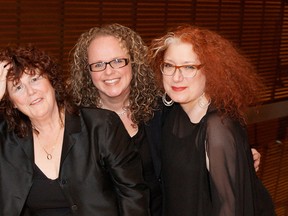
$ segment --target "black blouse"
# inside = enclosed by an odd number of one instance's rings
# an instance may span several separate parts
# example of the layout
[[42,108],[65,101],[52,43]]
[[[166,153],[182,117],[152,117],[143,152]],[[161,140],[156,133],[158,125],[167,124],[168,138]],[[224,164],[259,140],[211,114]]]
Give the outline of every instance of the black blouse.
[[69,204],[66,199],[59,184],[59,179],[52,180],[47,177],[39,168],[36,164],[35,166],[35,170],[34,174],[33,183],[26,202],[26,207],[28,207],[30,212],[34,215],[45,216],[67,216],[72,215],[69,206]]
[[[207,113],[198,124],[193,124],[180,105],[176,104],[169,113],[164,124],[162,134],[166,134],[163,137],[162,156],[164,195],[164,216],[171,216],[244,216],[275,215],[272,201],[267,191],[263,186],[257,177],[253,165],[253,159],[247,137],[245,128],[241,126],[238,122],[228,118],[220,117],[210,104],[210,106]],[[206,166],[206,154],[206,150],[209,160]],[[210,167],[208,172],[207,165]]]

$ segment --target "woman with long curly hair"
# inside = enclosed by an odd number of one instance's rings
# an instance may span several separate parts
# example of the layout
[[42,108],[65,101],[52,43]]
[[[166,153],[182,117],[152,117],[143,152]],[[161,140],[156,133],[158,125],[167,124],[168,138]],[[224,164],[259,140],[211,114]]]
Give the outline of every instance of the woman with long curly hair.
[[242,216],[275,215],[272,202],[270,196],[257,177],[254,170],[252,156],[245,129],[245,113],[248,106],[258,103],[258,95],[263,86],[252,65],[235,47],[232,43],[213,31],[187,25],[179,27],[163,36],[152,41],[149,51],[150,62],[156,74],[159,85],[165,92],[162,99],[164,104],[170,107],[163,124],[162,134],[165,134],[161,148],[162,158],[162,175],[164,203],[163,214],[167,216],[227,216]]
[[[95,107],[111,110],[117,113],[121,119],[133,140],[135,148],[140,154],[142,159],[144,178],[150,189],[150,206],[152,216],[161,216],[161,189],[159,179],[160,166],[159,161],[159,151],[155,150],[159,144],[159,134],[154,135],[156,129],[160,131],[161,126],[158,126],[161,122],[154,119],[160,119],[160,114],[153,114],[158,108],[158,101],[161,94],[156,84],[154,74],[149,65],[147,59],[147,47],[139,35],[129,28],[119,24],[112,24],[99,27],[95,27],[82,34],[75,45],[73,54],[74,58],[72,64],[71,72],[72,94],[77,104],[82,106]],[[152,117],[156,124],[150,124]]]

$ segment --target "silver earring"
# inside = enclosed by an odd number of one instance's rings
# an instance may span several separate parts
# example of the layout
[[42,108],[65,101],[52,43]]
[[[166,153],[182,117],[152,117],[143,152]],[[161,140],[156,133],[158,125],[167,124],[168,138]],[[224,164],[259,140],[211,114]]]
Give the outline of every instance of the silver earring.
[[205,108],[209,106],[211,102],[211,101],[210,97],[208,100],[205,96],[205,92],[203,92],[203,93],[198,100],[198,104],[201,108]]
[[171,98],[170,101],[167,101],[166,97],[167,93],[165,92],[162,97],[162,100],[165,106],[172,106],[174,102]]

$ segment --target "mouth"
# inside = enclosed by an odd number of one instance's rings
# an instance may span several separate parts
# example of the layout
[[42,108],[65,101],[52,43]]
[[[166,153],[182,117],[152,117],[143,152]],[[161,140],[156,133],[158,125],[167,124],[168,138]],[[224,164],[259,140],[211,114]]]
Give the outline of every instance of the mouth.
[[42,98],[38,98],[34,100],[30,103],[30,105],[34,105],[40,103],[38,102],[42,101]]
[[184,90],[187,88],[185,87],[177,87],[173,86],[171,87],[173,91],[179,92]]
[[120,78],[114,78],[116,79],[112,79],[104,80],[104,83],[109,84],[114,84],[118,82],[119,82]]

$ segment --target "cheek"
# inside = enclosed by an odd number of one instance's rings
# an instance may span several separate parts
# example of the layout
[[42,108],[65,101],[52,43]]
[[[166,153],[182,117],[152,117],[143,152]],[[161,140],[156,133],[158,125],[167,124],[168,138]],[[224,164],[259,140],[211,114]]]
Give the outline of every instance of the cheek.
[[21,105],[24,105],[27,100],[24,99],[24,97],[12,97],[14,96],[10,97],[10,100],[13,105],[14,109],[15,108],[21,107]]
[[165,76],[166,77],[162,77],[163,86],[165,91],[168,91],[169,82],[170,82],[169,78]]
[[101,76],[100,78],[101,75],[97,73],[91,73],[91,75],[90,73],[93,84],[97,87],[99,84],[100,80]]

